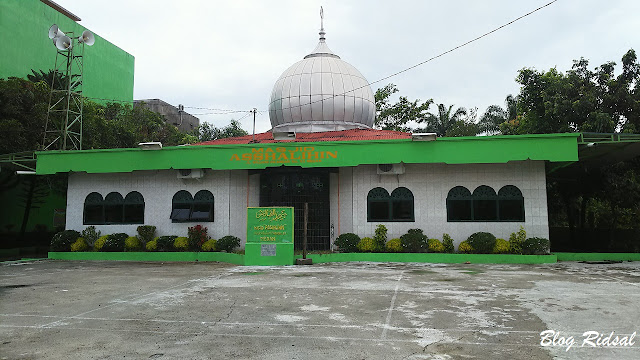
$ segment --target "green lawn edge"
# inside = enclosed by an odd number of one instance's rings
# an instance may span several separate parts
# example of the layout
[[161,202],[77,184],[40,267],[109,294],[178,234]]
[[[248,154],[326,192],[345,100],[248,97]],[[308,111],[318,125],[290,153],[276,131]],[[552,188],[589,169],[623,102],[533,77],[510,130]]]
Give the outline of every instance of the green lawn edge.
[[173,262],[193,262],[197,261],[214,262],[222,262],[240,265],[244,265],[244,255],[232,253],[212,252],[49,252],[47,258],[57,260],[91,260],[114,261],[150,261]]
[[[465,262],[484,264],[533,264],[556,263],[557,259],[555,255],[526,255],[504,254],[457,254],[435,253],[338,253],[334,254],[311,254],[306,257],[311,258],[314,263],[363,261],[366,262],[406,262],[429,263],[467,263]],[[302,255],[296,255],[296,258],[302,258]]]
[[[433,253],[343,253],[321,254],[308,254],[307,258],[312,259],[313,263],[349,262],[405,262],[428,263],[459,263],[494,264],[536,264],[555,263],[559,261],[640,261],[640,253],[567,253],[561,252],[548,255],[483,254],[455,254]],[[151,261],[174,262],[188,262],[203,261],[222,262],[245,266],[245,255],[232,253],[208,252],[48,252],[48,258],[58,260],[92,260],[115,261]],[[302,258],[302,255],[295,255],[294,259]]]

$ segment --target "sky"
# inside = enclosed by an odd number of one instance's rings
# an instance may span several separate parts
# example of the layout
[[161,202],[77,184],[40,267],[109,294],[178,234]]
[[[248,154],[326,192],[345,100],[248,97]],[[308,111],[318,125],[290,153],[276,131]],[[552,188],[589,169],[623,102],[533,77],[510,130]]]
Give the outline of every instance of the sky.
[[[274,0],[268,1],[246,0],[225,1],[211,0],[152,1],[134,0],[89,1],[84,0],[55,0],[62,6],[82,19],[80,23],[135,57],[134,99],[158,98],[174,105],[183,104],[186,111],[218,127],[228,125],[231,119],[239,119],[245,130],[252,132],[253,116],[247,112],[257,107],[256,133],[271,129],[267,108],[273,85],[286,69],[312,51],[317,44],[320,25],[319,8],[323,5],[326,40],[331,50],[360,71],[370,83],[373,91],[393,82],[400,91],[395,95],[461,107],[478,108],[479,115],[491,104],[503,105],[507,94],[518,94],[519,87],[515,80],[518,70],[526,67],[544,71],[554,67],[563,72],[570,69],[575,59],[588,58],[591,69],[608,61],[620,63],[622,55],[630,49],[640,50],[640,0],[560,0],[529,16],[480,40],[402,74],[377,83],[373,82],[424,61],[490,31],[550,2],[552,0],[399,0],[389,1],[367,0]],[[209,109],[235,110],[240,112],[228,113]],[[429,111],[437,112],[433,104]]]

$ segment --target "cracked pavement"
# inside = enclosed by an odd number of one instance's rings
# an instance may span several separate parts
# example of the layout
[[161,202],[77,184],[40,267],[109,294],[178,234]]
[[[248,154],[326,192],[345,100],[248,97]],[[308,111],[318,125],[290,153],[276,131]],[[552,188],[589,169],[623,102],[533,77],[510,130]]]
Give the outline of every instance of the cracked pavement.
[[[320,264],[311,266],[246,267],[217,263],[157,263],[60,261],[0,263],[0,359],[209,359],[228,358],[251,359],[487,359],[640,359],[640,338],[634,346],[596,347],[580,346],[585,330],[626,337],[640,329],[640,314],[637,306],[640,295],[640,263],[600,264],[567,263],[536,265],[353,263]],[[567,351],[567,345],[541,346],[540,332],[554,329],[562,338],[575,337],[575,344]]]

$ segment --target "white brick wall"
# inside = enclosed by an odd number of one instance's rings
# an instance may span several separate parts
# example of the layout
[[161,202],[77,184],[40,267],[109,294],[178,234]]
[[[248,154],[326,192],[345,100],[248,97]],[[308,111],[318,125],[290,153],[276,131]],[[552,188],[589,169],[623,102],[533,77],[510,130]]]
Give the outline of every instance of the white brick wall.
[[[545,170],[544,161],[522,161],[503,164],[413,164],[405,165],[406,173],[401,175],[377,175],[375,165],[340,168],[339,174],[330,174],[331,222],[334,229],[333,241],[340,233],[353,232],[361,236],[372,236],[377,225],[381,223],[387,225],[389,238],[399,237],[411,228],[422,228],[429,237],[442,239],[443,232],[451,235],[456,245],[476,231],[487,231],[505,239],[523,225],[528,235],[548,238],[548,227]],[[145,198],[145,224],[157,226],[157,235],[171,235],[186,236],[188,227],[199,223],[172,223],[170,217],[172,196],[179,190],[188,190],[193,196],[198,191],[204,189],[211,191],[215,197],[214,222],[198,222],[209,228],[208,234],[215,239],[230,234],[242,239],[243,247],[246,236],[246,206],[259,206],[260,174],[249,175],[247,170],[219,171],[207,170],[203,179],[178,180],[175,169],[155,171],[135,171],[131,173],[103,174],[72,173],[69,177],[67,204],[67,228],[80,231],[87,227],[83,223],[83,208],[85,197],[92,192],[99,192],[104,198],[109,192],[116,191],[124,197],[129,191],[139,191]],[[479,185],[489,185],[497,192],[503,185],[515,185],[523,192],[525,207],[525,222],[446,222],[446,197],[449,190],[456,185],[465,186],[472,192]],[[367,222],[367,195],[370,190],[379,186],[384,188],[390,193],[401,185],[413,191],[415,207],[415,222]],[[122,232],[135,236],[137,225],[100,225],[96,228],[106,234]]]
[[[389,229],[388,238],[399,237],[412,228],[421,228],[429,237],[442,239],[442,233],[448,233],[457,245],[473,233],[479,231],[488,231],[499,237],[507,239],[511,233],[517,231],[522,224],[528,235],[548,238],[548,226],[545,169],[543,161],[523,161],[504,164],[462,164],[458,165],[436,164],[405,164],[405,175],[376,175],[376,165],[363,165],[351,168],[340,168],[341,212],[340,233],[353,232],[361,236],[373,236],[375,228],[378,224],[383,224]],[[472,192],[479,185],[489,185],[497,192],[502,186],[509,185],[517,186],[523,194],[525,207],[525,222],[446,222],[446,198],[450,189],[457,185],[464,186]],[[383,187],[390,193],[397,187],[405,187],[412,191],[414,198],[415,222],[367,222],[367,193],[375,187]],[[334,196],[331,201],[337,201]]]
[[[178,179],[175,170],[162,170],[160,171],[135,171],[131,173],[98,174],[72,173],[69,177],[67,200],[67,229],[80,231],[87,227],[83,223],[83,207],[86,196],[92,192],[98,192],[104,197],[110,192],[119,192],[123,197],[131,191],[138,191],[143,195],[145,202],[145,224],[157,226],[157,236],[170,235],[187,236],[187,228],[199,224],[208,227],[208,235],[216,239],[229,234],[237,236],[244,241],[246,236],[246,214],[248,178],[246,170],[224,171],[207,170],[203,179]],[[178,190],[187,190],[193,195],[202,188],[211,191],[214,196],[214,222],[174,223],[170,220],[172,197]],[[99,225],[95,227],[104,234],[122,232],[132,235],[137,234],[137,225]],[[258,190],[255,178],[251,185],[255,187],[251,192],[254,200]]]

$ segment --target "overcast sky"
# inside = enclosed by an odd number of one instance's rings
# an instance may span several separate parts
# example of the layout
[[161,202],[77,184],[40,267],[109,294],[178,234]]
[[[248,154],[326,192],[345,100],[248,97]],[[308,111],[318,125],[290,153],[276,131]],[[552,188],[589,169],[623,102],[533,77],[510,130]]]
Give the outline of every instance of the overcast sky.
[[[91,1],[83,0],[55,0],[83,20],[79,22],[135,57],[134,99],[159,98],[175,105],[182,103],[187,111],[219,127],[247,115],[243,113],[221,115],[207,114],[215,111],[195,108],[243,110],[258,109],[257,133],[270,129],[267,107],[272,87],[283,71],[312,51],[318,42],[319,8],[323,6],[327,44],[340,57],[354,66],[371,82],[416,64],[498,27],[551,1],[473,0],[315,1],[289,0],[253,1],[158,0],[152,1],[130,0]],[[574,59],[585,57],[593,68],[607,61],[620,62],[622,55],[632,47],[639,51],[640,17],[640,0],[560,0],[546,8],[472,44],[393,78],[372,85],[373,91],[391,82],[398,86],[400,95],[422,100],[432,98],[435,102],[470,108],[477,107],[480,114],[491,104],[502,105],[507,94],[518,94],[518,85],[514,80],[520,68],[529,67],[544,70],[554,67],[563,72],[570,68]],[[252,116],[245,116],[241,122],[244,129],[251,132]]]

